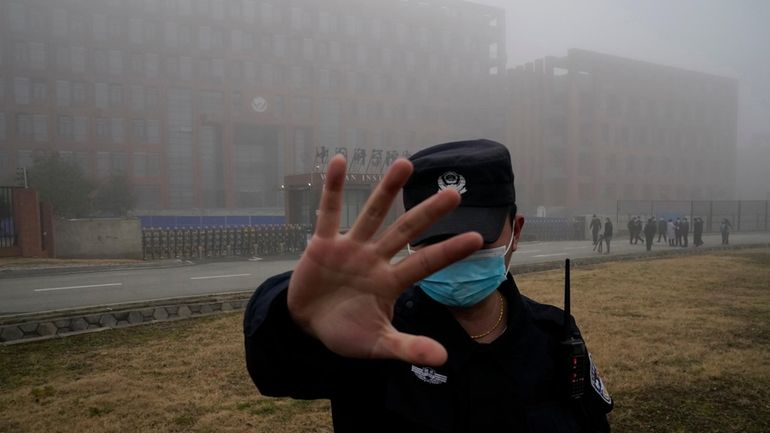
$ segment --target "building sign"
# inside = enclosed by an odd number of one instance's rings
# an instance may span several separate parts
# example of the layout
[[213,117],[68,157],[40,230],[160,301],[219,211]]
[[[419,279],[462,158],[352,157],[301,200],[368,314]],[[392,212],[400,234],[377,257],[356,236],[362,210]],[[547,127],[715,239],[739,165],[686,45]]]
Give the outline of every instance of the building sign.
[[[370,185],[375,184],[379,182],[383,179],[384,175],[382,174],[354,174],[348,173],[345,177],[345,183],[355,185]],[[321,180],[325,182],[327,175],[326,173],[320,173]]]
[[263,113],[267,111],[268,107],[268,103],[266,99],[264,97],[258,96],[253,99],[251,103],[251,107],[255,112],[259,113]]

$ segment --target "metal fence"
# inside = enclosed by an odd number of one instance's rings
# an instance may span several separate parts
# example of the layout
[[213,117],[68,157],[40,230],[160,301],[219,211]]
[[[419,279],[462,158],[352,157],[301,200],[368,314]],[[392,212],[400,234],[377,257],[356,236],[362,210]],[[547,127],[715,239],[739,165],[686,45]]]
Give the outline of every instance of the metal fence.
[[584,231],[585,219],[567,218],[535,217],[526,217],[525,223],[522,233],[522,240],[527,241],[548,241],[571,240],[580,240],[584,239]]
[[292,224],[290,225],[275,225],[228,227],[178,228],[147,228],[142,230],[143,255],[146,260],[182,258],[253,257],[260,257],[299,253],[305,249],[310,227],[305,225]]
[[768,218],[769,201],[660,201],[656,200],[648,201],[628,201],[622,200],[617,202],[617,211],[616,220],[620,229],[625,228],[630,218],[636,215],[646,217],[653,216],[657,218],[672,219],[686,217],[691,221],[695,217],[700,217],[704,222],[704,232],[718,232],[720,223],[725,218],[730,221],[735,231],[766,231],[770,229]]
[[0,187],[0,248],[13,247],[17,245],[17,239],[16,230],[14,222],[14,218],[13,187]]

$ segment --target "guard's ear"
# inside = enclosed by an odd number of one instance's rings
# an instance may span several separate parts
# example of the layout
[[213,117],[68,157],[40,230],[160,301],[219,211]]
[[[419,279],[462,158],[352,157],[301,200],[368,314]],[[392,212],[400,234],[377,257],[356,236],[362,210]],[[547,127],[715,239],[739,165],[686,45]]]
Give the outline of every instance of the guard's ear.
[[511,248],[511,252],[516,251],[521,234],[523,226],[525,222],[525,218],[522,214],[516,213],[513,217],[513,239]]

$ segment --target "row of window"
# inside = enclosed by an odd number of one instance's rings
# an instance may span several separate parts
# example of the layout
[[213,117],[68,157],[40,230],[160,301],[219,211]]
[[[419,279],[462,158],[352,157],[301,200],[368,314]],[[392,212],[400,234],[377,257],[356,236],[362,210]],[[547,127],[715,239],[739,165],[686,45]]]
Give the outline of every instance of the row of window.
[[[127,174],[129,159],[131,159],[133,176],[138,178],[151,177],[156,177],[160,175],[160,154],[156,153],[138,152],[133,153],[121,152],[107,152],[101,151],[93,153],[86,151],[58,151],[59,156],[64,160],[79,166],[86,174],[90,173],[92,154],[97,177],[101,178],[113,175],[123,175]],[[42,156],[44,152],[29,150],[18,150],[16,155],[17,167],[32,167],[36,158]],[[3,152],[0,156],[6,159],[8,158]]]
[[[385,21],[379,18],[365,19],[349,14],[338,15],[325,11],[317,12],[304,10],[298,7],[285,8],[265,2],[260,3],[258,9],[254,2],[227,1],[230,6],[239,13],[230,17],[250,25],[257,24],[256,13],[259,8],[259,27],[266,28],[285,29],[284,16],[288,15],[288,28],[293,32],[303,32],[316,34],[322,37],[369,38],[373,43],[380,44],[385,41],[427,49],[433,46],[441,46],[445,52],[461,50],[470,51],[488,46],[482,40],[483,36],[502,37],[500,33],[490,35],[484,32],[457,31],[459,25],[453,24],[440,29],[429,29],[422,25],[409,25],[403,17],[393,21]],[[86,16],[80,11],[72,11],[57,6],[48,11],[42,11],[28,7],[20,2],[8,3],[8,27],[12,32],[19,33],[30,31],[34,33],[45,33],[49,22],[52,35],[56,37],[81,37],[92,36],[95,41],[102,41],[107,39],[122,40],[128,39],[133,44],[156,44],[160,42],[171,48],[193,45],[194,41],[201,50],[225,48],[223,35],[223,31],[215,27],[201,26],[196,29],[178,22],[178,17],[188,15],[183,12],[172,15],[174,21],[159,21],[137,17],[125,19],[126,12],[109,15],[98,12]],[[213,12],[202,16],[220,22],[226,17]],[[469,21],[485,18],[466,13],[461,16]],[[486,18],[489,23],[497,27],[496,19]],[[231,44],[232,49],[237,49],[236,44]],[[223,23],[231,27],[232,23]],[[472,28],[469,23],[466,29]]]
[[[81,74],[87,72],[118,77],[127,74],[153,79],[164,78],[188,80],[196,79],[209,80],[243,79],[256,81],[256,69],[273,68],[270,62],[263,61],[258,63],[248,60],[226,60],[222,58],[179,56],[162,57],[159,53],[126,52],[118,49],[87,49],[81,46],[53,46],[39,42],[17,41],[13,43],[13,65],[19,70],[45,71],[54,67],[62,72]],[[273,35],[276,57],[282,60],[274,67],[285,67],[282,63],[303,63],[296,66],[310,69],[311,62],[318,69],[334,69],[342,71],[368,70],[376,73],[414,77],[421,76],[459,79],[463,77],[477,79],[489,74],[488,63],[478,59],[462,59],[456,56],[441,56],[434,53],[422,55],[410,50],[402,51],[379,47],[371,48],[361,44],[346,44],[318,42],[311,39],[288,39],[280,35]],[[257,57],[267,60],[266,56],[256,53]],[[0,44],[0,63],[2,63],[2,48]]]
[[[114,118],[98,117],[93,120],[94,134],[97,140],[102,142],[123,143],[130,139],[135,143],[150,144],[161,144],[161,122],[157,120],[135,119],[130,120],[130,137],[128,136],[126,128],[126,120],[122,118]],[[49,142],[49,116],[44,114],[36,114],[18,113],[15,119],[15,126],[16,136],[19,140],[27,142]],[[91,119],[83,116],[76,116],[58,115],[55,127],[55,137],[62,140],[83,143],[89,142]],[[6,114],[0,112],[0,142],[8,139]]]

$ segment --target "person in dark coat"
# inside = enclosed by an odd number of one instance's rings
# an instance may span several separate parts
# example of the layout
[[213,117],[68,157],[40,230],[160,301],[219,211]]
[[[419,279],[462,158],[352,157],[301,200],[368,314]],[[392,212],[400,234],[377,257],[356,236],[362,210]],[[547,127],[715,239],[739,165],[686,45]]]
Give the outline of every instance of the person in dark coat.
[[647,221],[645,225],[643,230],[645,235],[645,243],[647,251],[651,251],[652,244],[657,230],[657,223],[654,218],[655,217],[650,217]]
[[668,242],[667,237],[667,223],[665,219],[664,218],[660,218],[658,222],[657,231],[658,233],[658,237],[657,242],[659,243],[661,242],[661,238],[662,236],[664,242]]
[[702,235],[703,231],[703,220],[699,217],[695,217],[693,223],[694,246],[698,247],[703,245]]
[[629,235],[629,244],[633,244],[636,237],[636,217],[632,217],[627,224],[627,227]]
[[684,247],[688,247],[689,243],[689,237],[690,225],[687,217],[684,217],[682,221],[681,226],[682,246]]
[[633,244],[637,244],[639,242],[644,242],[642,238],[644,222],[642,221],[641,217],[637,216],[636,221],[636,226],[635,230],[636,238]]
[[590,227],[590,230],[591,228],[593,245],[595,246],[597,244],[598,240],[599,233],[601,229],[602,224],[600,219],[594,214],[590,223],[589,229]]
[[[575,320],[556,307],[540,304],[521,294],[509,269],[511,256],[517,249],[525,219],[517,210],[510,156],[506,146],[486,139],[436,145],[394,162],[370,196],[350,231],[339,233],[347,162],[338,154],[329,163],[313,238],[293,271],[269,278],[255,291],[244,312],[245,357],[248,373],[262,395],[303,399],[330,399],[334,432],[563,432],[610,432],[606,415],[612,408],[612,401],[591,358],[586,355],[586,369],[577,368],[579,381],[572,380],[572,358],[559,353],[566,335],[581,339]],[[403,192],[404,213],[379,236],[378,231],[399,192]],[[406,248],[410,254],[396,262],[393,257]],[[581,393],[571,391],[571,386],[585,384]]]
[[610,254],[610,244],[612,239],[613,233],[613,224],[608,216],[605,221],[604,228],[603,236],[606,244],[606,250],[605,254]]

